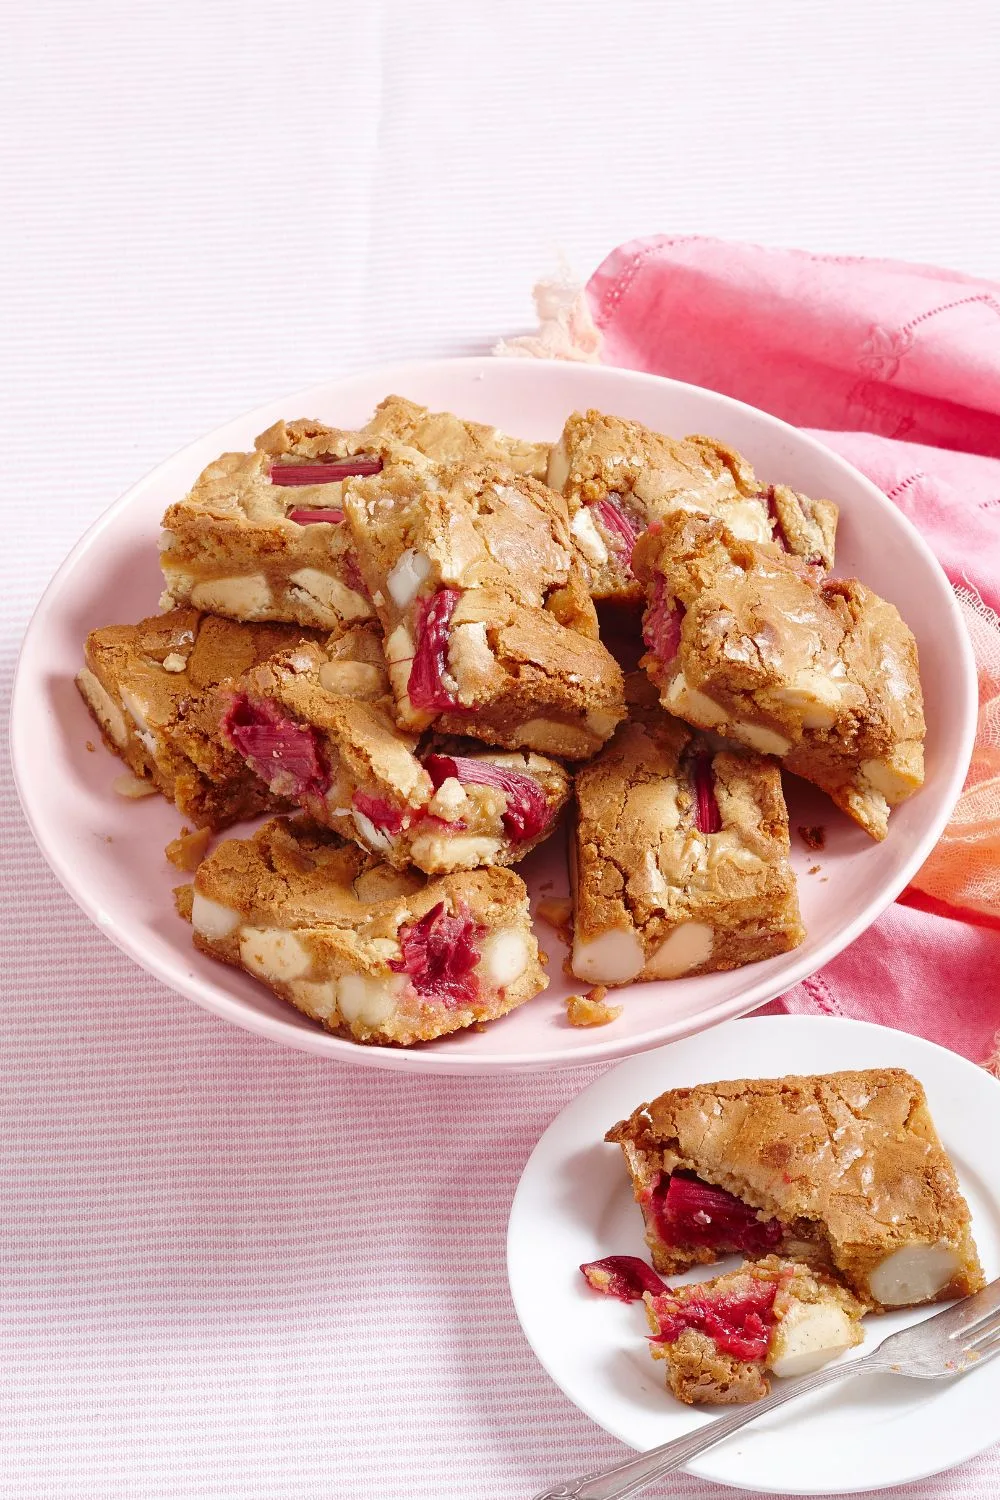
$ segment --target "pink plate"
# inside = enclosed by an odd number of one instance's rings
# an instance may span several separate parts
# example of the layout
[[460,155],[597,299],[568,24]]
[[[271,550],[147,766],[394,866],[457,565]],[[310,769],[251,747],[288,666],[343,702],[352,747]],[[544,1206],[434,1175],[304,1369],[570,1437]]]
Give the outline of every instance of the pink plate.
[[[709,391],[643,374],[580,364],[488,359],[438,361],[384,369],[313,387],[233,421],[165,462],[118,500],[81,540],[54,578],[33,617],[20,656],[12,704],[12,757],[22,803],[40,848],[69,892],[108,937],[169,986],[219,1015],[283,1043],[342,1061],[414,1071],[448,1072],[580,1065],[637,1053],[754,1009],[820,967],[861,933],[902,889],[937,841],[959,792],[970,758],[976,722],[976,677],[970,647],[947,579],[917,532],[869,481],[818,442],[768,415]],[[539,929],[550,958],[551,988],[511,1016],[487,1028],[411,1049],[366,1048],[328,1034],[249,978],[196,953],[187,927],[174,914],[171,890],[181,878],[161,852],[180,827],[177,811],[158,798],[129,802],[111,790],[122,765],[105,751],[73,684],[84,636],[92,628],[154,613],[160,589],[156,544],[160,514],[220,451],[249,448],[255,435],[280,417],[309,416],[342,426],[359,425],[390,391],[531,437],[554,439],[571,410],[595,406],[673,433],[712,433],[747,454],[760,476],[840,503],[839,572],[859,577],[898,606],[918,640],[928,723],[926,786],[893,814],[888,840],[876,846],[814,789],[787,777],[791,824],[825,824],[827,847],[816,856],[792,838],[807,940],[796,952],[730,973],[634,986],[620,992],[626,1011],[613,1025],[592,1031],[569,1027],[562,1001],[575,987],[562,974],[563,949],[548,928]],[[521,867],[534,897],[567,890],[562,841],[554,840]]]

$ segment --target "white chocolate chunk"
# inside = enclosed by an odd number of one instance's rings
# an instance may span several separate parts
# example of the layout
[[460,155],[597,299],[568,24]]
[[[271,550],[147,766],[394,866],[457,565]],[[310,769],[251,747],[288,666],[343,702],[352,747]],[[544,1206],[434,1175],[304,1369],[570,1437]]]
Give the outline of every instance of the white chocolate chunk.
[[758,501],[748,498],[726,505],[721,514],[721,519],[735,537],[759,543],[766,543],[772,541],[772,530],[766,506]]
[[233,933],[240,923],[241,918],[238,912],[195,891],[192,904],[192,925],[195,931],[209,941],[220,941]]
[[501,838],[463,834],[447,835],[437,832],[417,835],[412,841],[410,857],[419,867],[429,872],[436,872],[479,868],[494,863],[502,848]]
[[378,828],[366,815],[356,808],[351,808],[351,814],[361,839],[365,845],[376,852],[383,853],[391,851],[393,847],[393,841],[390,835],[384,830]]
[[606,710],[594,709],[587,714],[585,721],[587,729],[593,734],[603,740],[607,739],[613,732],[619,721],[620,716]]
[[378,667],[370,664],[346,660],[325,662],[320,666],[318,675],[320,684],[324,689],[336,695],[364,699],[368,699],[379,696],[387,686],[386,674]]
[[939,1293],[961,1269],[958,1255],[946,1243],[905,1246],[886,1257],[869,1275],[869,1285],[874,1298],[884,1306],[905,1306],[929,1301]]
[[337,987],[337,1006],[344,1020],[350,1023],[360,1022],[370,1027],[377,1027],[384,1024],[395,1010],[397,997],[402,987],[402,977],[386,980],[357,975],[344,975],[339,979]]
[[187,666],[187,659],[179,653],[170,653],[164,657],[163,666],[165,671],[176,674],[184,671]]
[[670,684],[666,697],[666,706],[675,714],[690,720],[703,727],[709,727],[725,723],[728,717],[727,711],[709,696],[689,686],[683,672],[678,672]]
[[894,805],[908,797],[920,784],[919,778],[878,759],[869,759],[861,763],[860,770],[866,782],[886,799],[890,806]]
[[574,940],[571,967],[575,977],[593,983],[620,984],[629,982],[641,973],[645,963],[644,951],[638,936],[632,929],[616,929],[607,931],[588,941]]
[[775,1375],[781,1378],[794,1377],[810,1373],[832,1360],[854,1344],[854,1324],[842,1307],[835,1303],[814,1303],[794,1302],[777,1326],[772,1337],[767,1364]]
[[76,679],[79,690],[98,721],[116,745],[124,747],[129,737],[123,713],[91,670],[85,667],[78,672]]
[[305,976],[312,965],[312,957],[294,933],[285,929],[245,927],[240,934],[240,956],[244,966],[259,977],[273,981],[285,982]]
[[337,980],[319,981],[296,980],[289,983],[289,990],[292,998],[298,1007],[308,1015],[322,1021],[333,1023],[337,1015]]
[[386,579],[388,591],[393,601],[400,610],[405,610],[414,599],[421,585],[431,571],[431,560],[424,554],[412,549],[407,549],[402,554]]
[[729,731],[733,737],[761,753],[779,756],[786,755],[791,748],[791,742],[786,738],[775,731],[764,726],[741,722],[733,723]]
[[272,594],[266,576],[260,573],[198,582],[190,590],[190,602],[198,608],[242,619],[253,619],[267,611],[272,605]]
[[485,622],[473,622],[457,626],[450,634],[448,645],[448,664],[458,687],[472,677],[482,679],[489,676],[495,664],[495,658],[488,642]]
[[523,933],[515,928],[500,930],[492,934],[483,944],[479,967],[495,987],[500,988],[510,986],[522,975],[528,964],[530,955],[527,941]]
[[802,668],[793,675],[788,686],[776,689],[773,696],[800,712],[804,728],[831,728],[836,721],[842,698],[842,686],[824,673],[812,668]]
[[131,800],[138,800],[156,794],[158,788],[150,781],[138,778],[130,772],[126,772],[113,779],[112,788],[116,794]]
[[588,561],[597,566],[603,565],[608,559],[608,549],[593,520],[589,508],[581,507],[573,517],[570,523],[570,529],[578,544],[581,552]]
[[681,924],[671,932],[645,965],[646,977],[665,979],[677,978],[708,961],[711,956],[714,937],[713,929],[706,924],[692,921]]
[[135,723],[139,739],[150,754],[155,757],[158,752],[158,742],[155,734],[147,721],[144,711],[147,707],[128,688],[122,688],[121,693],[122,703]]
[[170,528],[162,528],[157,543],[159,553],[167,553],[173,545],[176,539],[175,533]]
[[570,472],[570,463],[564,440],[561,440],[551,448],[548,463],[546,481],[549,487],[558,492],[562,493]]
[[428,804],[428,812],[448,822],[458,821],[468,806],[469,799],[463,786],[457,777],[451,776],[444,780]]
[[334,625],[369,618],[372,613],[371,605],[362,595],[348,587],[336,576],[314,568],[303,568],[290,575],[289,582],[293,586],[291,590],[298,603],[307,605],[320,625]]

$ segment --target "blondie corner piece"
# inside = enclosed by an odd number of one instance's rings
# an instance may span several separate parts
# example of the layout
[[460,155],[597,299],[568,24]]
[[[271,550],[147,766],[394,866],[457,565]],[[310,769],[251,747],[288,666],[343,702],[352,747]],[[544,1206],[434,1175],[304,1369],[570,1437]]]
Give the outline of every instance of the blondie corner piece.
[[496,465],[422,472],[399,465],[374,479],[353,480],[345,489],[345,511],[366,584],[385,631],[386,653],[398,720],[407,729],[471,735],[485,742],[578,759],[594,754],[624,715],[621,670],[597,637],[596,617],[568,531],[564,501],[536,481]]
[[788,951],[804,940],[795,882],[789,861],[788,822],[777,765],[762,756],[710,749],[705,739],[656,709],[637,709],[600,756],[576,773],[575,786],[577,814],[571,868],[574,897],[573,975],[588,982],[615,985],[640,980],[669,979],[733,968]]
[[230,840],[219,846],[197,871],[189,910],[198,949],[248,972],[323,1026],[365,1043],[410,1045],[502,1016],[539,993],[547,984],[531,926],[526,887],[510,869],[491,869],[429,879],[391,869],[329,831],[303,820],[275,819],[247,840]]
[[662,706],[691,724],[720,733],[782,760],[787,768],[820,786],[839,807],[878,841],[886,836],[890,809],[922,786],[925,724],[915,640],[895,608],[856,580],[834,580],[773,549],[737,539],[717,520],[678,514],[652,526],[636,545],[633,563],[649,594],[643,629],[649,650],[642,663],[660,691]]
[[700,512],[720,518],[735,536],[784,549],[827,569],[833,566],[838,507],[828,500],[813,501],[783,485],[761,486],[748,462],[738,453],[711,438],[695,436],[678,441],[631,421],[592,410],[571,415],[549,461],[548,483],[567,498],[573,535],[587,561],[591,590],[597,600],[642,597],[631,567],[631,552],[644,527],[676,510]]
[[621,1146],[643,1216],[654,1266],[668,1275],[737,1252],[756,1259],[779,1253],[837,1275],[868,1306],[883,1309],[961,1297],[985,1284],[970,1229],[970,1215],[950,1161],[937,1136],[921,1083],[901,1069],[877,1069],[810,1076],[737,1080],[669,1090],[609,1130],[606,1139]]
[[223,694],[221,736],[275,792],[295,801],[315,819],[401,869],[413,864],[430,874],[517,862],[549,833],[570,792],[570,777],[559,763],[530,752],[488,751],[474,741],[418,741],[396,727],[380,638],[374,629],[358,628],[327,644],[298,646],[251,670]]
[[645,1292],[644,1299],[651,1331],[650,1350],[654,1359],[665,1361],[667,1385],[675,1397],[688,1404],[739,1404],[768,1395],[771,1375],[796,1378],[812,1372],[864,1340],[860,1321],[866,1307],[831,1277],[804,1264],[772,1256],[706,1282],[682,1285],[662,1293]]
[[203,614],[194,608],[178,608],[131,625],[110,626],[91,631],[85,643],[85,664],[76,683],[110,750],[121,758],[137,778],[154,786],[197,826],[218,829],[241,819],[289,807],[288,801],[272,796],[267,787],[218,736],[213,694],[219,682],[244,672],[281,649],[315,640],[315,633],[292,625],[241,624]]

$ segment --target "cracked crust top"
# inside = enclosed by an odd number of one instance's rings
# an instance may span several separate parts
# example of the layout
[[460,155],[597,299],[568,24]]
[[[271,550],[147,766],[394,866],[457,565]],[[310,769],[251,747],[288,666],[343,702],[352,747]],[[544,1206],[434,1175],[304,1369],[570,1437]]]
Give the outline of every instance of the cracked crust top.
[[659,688],[664,707],[690,722],[781,757],[788,768],[819,785],[874,838],[884,838],[890,808],[922,785],[924,722],[916,643],[897,610],[858,581],[824,579],[816,570],[769,548],[735,538],[720,521],[678,513],[651,527],[635,547],[635,573],[649,586],[644,629],[649,650],[642,663]]

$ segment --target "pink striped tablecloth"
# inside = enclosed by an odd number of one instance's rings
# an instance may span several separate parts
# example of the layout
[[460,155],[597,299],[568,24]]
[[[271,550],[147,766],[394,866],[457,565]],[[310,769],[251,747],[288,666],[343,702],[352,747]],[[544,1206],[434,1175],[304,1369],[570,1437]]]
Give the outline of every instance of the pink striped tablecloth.
[[[49,874],[19,814],[8,770],[0,804],[4,892],[0,1190],[3,1246],[0,1491],[6,1500],[144,1500],[213,1496],[213,1500],[352,1500],[389,1494],[438,1500],[518,1500],[552,1480],[616,1461],[625,1451],[568,1403],[541,1371],[519,1331],[506,1289],[503,1230],[518,1174],[543,1127],[596,1070],[475,1080],[390,1076],[317,1061],[228,1027],[148,979],[85,921]],[[13,652],[31,603],[78,526],[65,510],[43,532],[24,508],[11,515],[7,544],[22,566],[0,602],[6,695]],[[1000,1493],[1000,1449],[950,1474],[894,1493],[912,1500],[954,1500]],[[687,1500],[706,1500],[718,1490],[680,1475],[656,1491]],[[73,481],[66,454],[51,460],[60,484]],[[124,483],[129,455],[112,456]],[[901,931],[918,917],[898,908]]]

